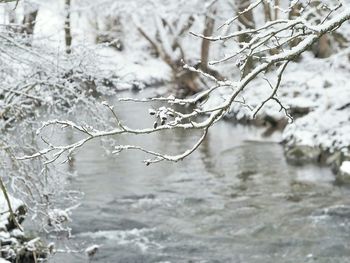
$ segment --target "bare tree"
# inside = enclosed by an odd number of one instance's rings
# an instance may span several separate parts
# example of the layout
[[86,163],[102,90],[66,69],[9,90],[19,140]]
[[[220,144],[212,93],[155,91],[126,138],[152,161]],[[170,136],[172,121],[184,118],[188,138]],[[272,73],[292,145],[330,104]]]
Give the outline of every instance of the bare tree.
[[[171,68],[173,76],[173,83],[185,94],[177,93],[181,96],[192,94],[200,91],[199,81],[198,81],[201,76],[196,72],[184,70],[183,65],[188,60],[188,56],[186,50],[181,42],[182,38],[189,32],[195,22],[195,16],[191,14],[187,15],[186,19],[181,19],[177,17],[172,20],[169,19],[156,14],[154,19],[156,28],[155,34],[151,35],[142,27],[141,23],[134,19],[137,28],[140,33],[149,43],[157,55]],[[199,49],[200,51],[200,62],[195,66],[203,71],[212,74],[217,78],[222,79],[221,75],[209,67],[208,63],[210,51],[210,40],[203,38]],[[210,1],[205,7],[204,13],[205,15],[204,20],[203,33],[205,36],[209,36],[213,33],[215,24],[216,4],[217,1]]]
[[69,54],[71,53],[72,38],[71,27],[71,0],[65,0],[65,26],[64,24],[65,37],[66,53]]
[[134,21],[140,34],[146,39],[154,50],[157,56],[158,56],[171,68],[173,76],[173,81],[182,89],[190,93],[198,92],[198,87],[196,80],[198,76],[197,73],[189,72],[183,70],[183,63],[186,59],[184,50],[180,42],[180,38],[192,27],[194,20],[192,16],[188,16],[187,21],[179,22],[181,21],[168,21],[166,18],[155,15],[155,24],[157,30],[155,36],[151,36],[136,20]]
[[[62,56],[58,62],[57,51],[39,44],[31,46],[31,37],[28,37],[28,32],[35,33],[34,29],[27,32],[21,32],[22,23],[12,25],[19,30],[1,30],[0,35],[0,78],[1,82],[0,89],[0,147],[0,189],[6,198],[7,191],[20,198],[28,204],[29,213],[36,217],[38,228],[46,232],[61,232],[65,231],[69,234],[69,228],[65,225],[67,221],[57,222],[58,212],[68,215],[70,209],[59,204],[60,197],[71,195],[62,188],[62,180],[67,177],[70,171],[59,171],[54,168],[44,165],[42,161],[20,162],[15,157],[19,151],[30,153],[37,147],[33,134],[34,120],[43,115],[42,106],[45,112],[53,114],[58,111],[67,113],[80,105],[85,105],[89,116],[96,120],[101,119],[95,104],[95,100],[91,95],[89,84],[93,83],[102,87],[106,78],[111,82],[113,81],[108,72],[101,71],[96,67],[99,63],[93,50],[81,49],[73,56]],[[71,199],[72,202],[67,202],[67,206],[74,206],[77,202]],[[16,220],[13,215],[10,215],[13,224],[18,225]],[[11,214],[16,213],[15,209],[8,204]],[[44,39],[45,44],[50,40]]]

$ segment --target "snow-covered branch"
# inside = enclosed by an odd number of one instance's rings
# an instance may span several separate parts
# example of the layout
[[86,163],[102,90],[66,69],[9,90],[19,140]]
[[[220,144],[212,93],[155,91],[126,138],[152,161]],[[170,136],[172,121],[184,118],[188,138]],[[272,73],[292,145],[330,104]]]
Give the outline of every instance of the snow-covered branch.
[[[279,19],[267,22],[263,25],[255,28],[246,29],[221,36],[209,36],[193,33],[191,34],[209,41],[227,41],[234,40],[242,35],[249,36],[248,41],[241,43],[239,49],[232,54],[211,62],[212,65],[228,61],[238,57],[236,64],[242,72],[245,67],[245,72],[238,80],[222,80],[198,68],[186,65],[184,68],[189,71],[202,76],[214,85],[192,97],[180,99],[173,96],[144,99],[122,98],[118,102],[129,101],[143,103],[154,101],[162,102],[166,105],[148,112],[156,118],[153,127],[143,129],[139,128],[131,128],[123,124],[123,120],[118,117],[118,112],[114,111],[113,107],[106,103],[105,105],[116,121],[116,127],[109,130],[103,130],[78,124],[71,121],[61,120],[46,121],[38,131],[39,134],[48,127],[54,127],[69,128],[82,135],[82,139],[67,145],[52,145],[49,140],[42,138],[48,147],[40,151],[17,157],[20,161],[44,156],[49,158],[45,163],[51,163],[63,156],[69,156],[77,149],[81,147],[91,140],[99,138],[127,134],[141,135],[155,133],[165,130],[179,129],[188,130],[202,130],[202,136],[194,143],[193,147],[180,154],[171,155],[147,149],[137,145],[117,145],[112,152],[117,153],[126,150],[139,150],[154,157],[145,161],[146,165],[164,160],[175,161],[182,160],[196,150],[203,141],[211,126],[225,116],[235,102],[239,102],[245,106],[251,107],[238,99],[243,90],[255,79],[274,68],[278,68],[275,84],[267,81],[272,90],[270,95],[252,110],[252,116],[255,117],[268,101],[276,101],[285,112],[287,116],[291,118],[286,107],[281,102],[276,95],[281,85],[283,75],[288,64],[297,60],[300,55],[311,48],[314,43],[318,41],[325,35],[339,29],[344,22],[350,20],[350,9],[343,5],[338,5],[325,13],[320,23],[315,24],[308,16],[302,15],[293,19]],[[174,43],[177,44],[177,35],[170,43],[167,34],[171,32],[182,32],[181,27],[176,30],[172,28],[171,23],[156,15],[156,27],[159,33],[158,40],[149,35],[135,19],[139,31],[166,62],[171,63],[173,59]],[[229,95],[225,96],[220,104],[213,107],[207,107],[207,98],[220,89],[230,90]],[[230,26],[240,16],[258,7],[264,1],[256,1],[232,18],[227,20],[223,25]],[[192,106],[193,110],[187,113],[180,112],[173,107],[174,105],[187,106]],[[249,61],[254,64],[247,72],[246,66]],[[310,14],[304,10],[302,14]]]

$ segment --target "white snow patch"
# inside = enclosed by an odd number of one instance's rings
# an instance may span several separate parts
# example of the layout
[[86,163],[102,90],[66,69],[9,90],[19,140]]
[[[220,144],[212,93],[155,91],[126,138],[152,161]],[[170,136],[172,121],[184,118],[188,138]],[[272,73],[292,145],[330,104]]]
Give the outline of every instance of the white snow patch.
[[345,174],[350,175],[350,161],[344,161],[341,166],[340,169],[341,173]]

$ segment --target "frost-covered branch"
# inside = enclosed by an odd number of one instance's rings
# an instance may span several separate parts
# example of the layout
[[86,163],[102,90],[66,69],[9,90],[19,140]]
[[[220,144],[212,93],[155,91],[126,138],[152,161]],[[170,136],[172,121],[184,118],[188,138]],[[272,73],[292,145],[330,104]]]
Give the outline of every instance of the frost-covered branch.
[[[115,120],[116,127],[104,130],[65,120],[54,120],[45,122],[37,133],[41,134],[49,127],[56,129],[58,127],[71,129],[84,137],[68,145],[55,145],[43,137],[47,147],[40,151],[17,157],[21,160],[31,159],[44,156],[48,158],[45,163],[51,163],[64,156],[68,157],[76,150],[82,147],[90,140],[106,137],[117,136],[128,134],[141,135],[156,133],[161,131],[177,129],[186,130],[202,130],[202,136],[194,143],[192,147],[182,153],[173,155],[162,153],[135,145],[117,145],[113,150],[114,154],[126,150],[138,150],[146,153],[154,157],[145,160],[146,165],[164,160],[171,161],[177,161],[182,160],[198,148],[203,141],[211,126],[216,122],[222,119],[235,103],[239,103],[252,110],[252,116],[255,117],[268,101],[274,101],[284,110],[287,116],[291,118],[287,109],[277,97],[277,93],[281,86],[282,78],[288,64],[297,60],[299,56],[308,50],[325,35],[337,30],[342,24],[350,19],[350,9],[345,5],[338,5],[323,13],[324,17],[317,23],[306,9],[314,7],[307,5],[300,16],[293,19],[278,19],[274,21],[269,21],[261,26],[240,31],[221,36],[208,36],[194,33],[192,34],[208,41],[231,41],[245,34],[247,42],[240,42],[238,49],[231,54],[210,63],[217,64],[237,59],[236,64],[243,74],[237,80],[221,80],[209,73],[195,67],[186,65],[184,69],[205,77],[213,86],[191,97],[179,99],[173,96],[147,99],[143,98],[139,99],[129,98],[119,99],[119,103],[126,101],[145,103],[156,101],[165,104],[157,109],[151,109],[148,113],[156,118],[153,125],[148,128],[131,128],[124,124],[112,106],[105,104]],[[243,101],[238,98],[252,81],[275,68],[278,68],[274,82],[267,80],[268,84],[272,88],[271,94],[253,109]],[[160,17],[156,17],[156,25],[159,35],[159,39],[154,38],[137,23],[138,30],[151,44],[164,60],[172,59],[172,54],[168,54],[177,49],[167,37],[167,33],[174,31],[178,32],[182,29],[174,30],[171,23]],[[262,1],[255,1],[244,10],[225,22],[224,26],[230,26],[240,15],[259,7]],[[226,95],[222,97],[222,101],[214,106],[208,106],[208,98],[220,90],[225,90]],[[192,107],[190,112],[181,112],[173,105],[188,106]],[[253,67],[246,68],[247,63],[252,63]],[[289,11],[294,7],[290,6]]]
[[[289,62],[288,60],[281,65],[279,70],[278,71],[277,82],[274,88],[272,86],[269,81],[269,85],[271,86],[272,90],[271,94],[268,98],[261,102],[261,103],[253,112],[253,117],[255,118],[257,114],[266,103],[272,99],[273,99],[277,101],[279,100],[275,96],[281,83],[282,77],[283,74]],[[291,118],[290,115],[287,115],[287,116]]]

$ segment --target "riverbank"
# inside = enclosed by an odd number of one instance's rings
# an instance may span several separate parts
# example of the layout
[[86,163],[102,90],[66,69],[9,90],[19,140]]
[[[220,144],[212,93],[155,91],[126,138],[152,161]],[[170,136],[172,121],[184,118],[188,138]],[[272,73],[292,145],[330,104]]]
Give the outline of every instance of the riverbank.
[[[347,167],[345,162],[350,161],[350,119],[349,115],[350,109],[350,92],[348,81],[350,77],[350,68],[347,55],[340,54],[324,59],[317,58],[310,52],[303,55],[300,61],[291,63],[283,77],[281,85],[277,93],[277,97],[293,119],[292,121],[287,117],[286,113],[276,101],[272,100],[261,109],[255,118],[252,117],[252,110],[259,106],[261,102],[270,96],[271,88],[264,78],[254,79],[238,98],[246,102],[246,106],[238,103],[232,105],[231,111],[225,116],[227,120],[249,125],[266,126],[266,136],[277,130],[282,131],[281,142],[284,146],[286,158],[292,163],[298,165],[309,163],[315,163],[330,166],[340,182],[348,182],[350,178],[350,171],[341,167]],[[213,108],[230,92],[221,89],[220,93],[215,93],[204,106],[208,109]],[[273,83],[276,74],[272,71],[263,76]],[[156,79],[156,75],[149,75]],[[162,73],[162,77],[167,76]],[[143,79],[147,83],[148,79]]]
[[[310,54],[306,53],[298,63],[291,63],[283,77],[281,86],[277,92],[277,96],[294,120],[289,120],[279,104],[274,101],[268,102],[260,111],[253,121],[252,112],[249,108],[254,109],[271,94],[271,89],[266,81],[262,79],[255,79],[243,93],[241,97],[245,99],[250,108],[235,103],[227,116],[234,121],[245,123],[264,124],[269,128],[267,134],[276,129],[282,130],[282,141],[287,159],[294,164],[303,164],[311,162],[330,166],[341,182],[349,182],[350,171],[344,168],[350,159],[350,102],[350,91],[349,87],[350,71],[348,57],[343,54],[336,55],[326,59],[319,59]],[[274,72],[270,72],[264,76],[273,82]]]
[[0,199],[0,263],[31,263],[38,262],[39,259],[43,259],[47,257],[48,249],[43,243],[40,238],[32,236],[25,232],[22,225],[26,216],[27,208],[23,202],[11,196],[9,196],[10,203],[15,215],[17,223],[13,220],[9,211],[8,203],[6,201],[2,196]]
[[[270,85],[262,78],[253,80],[243,92],[239,99],[246,102],[248,106],[237,103],[232,105],[231,111],[227,114],[226,119],[230,121],[267,127],[265,134],[267,136],[275,130],[282,131],[281,142],[284,146],[286,158],[292,163],[298,165],[313,163],[330,166],[340,182],[348,182],[350,178],[350,171],[341,168],[350,160],[350,118],[348,112],[350,112],[350,92],[348,81],[350,77],[350,68],[347,56],[341,53],[325,59],[315,58],[313,53],[304,53],[299,62],[291,62],[283,76],[281,85],[277,93],[277,97],[293,119],[292,121],[287,117],[285,111],[281,109],[280,104],[273,100],[267,103],[259,112],[255,118],[252,117],[252,110],[259,106],[261,102],[270,96],[271,92]],[[155,65],[163,70],[149,72],[146,77],[139,74],[140,70],[136,67],[127,67],[129,71],[126,75],[137,76],[137,80],[147,84],[150,80],[169,83],[170,79],[165,69],[161,67],[161,61],[157,66],[154,58],[148,57],[142,62],[145,68],[151,68],[145,65]],[[229,92],[221,89],[220,93],[215,93],[204,106],[209,109],[218,105]],[[273,84],[276,76],[273,70],[264,76]],[[163,72],[159,76],[155,72]],[[230,75],[233,79],[238,77]]]

